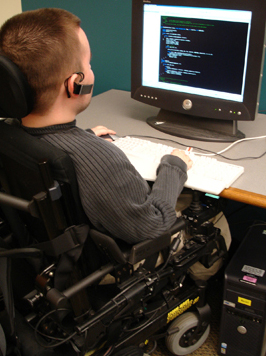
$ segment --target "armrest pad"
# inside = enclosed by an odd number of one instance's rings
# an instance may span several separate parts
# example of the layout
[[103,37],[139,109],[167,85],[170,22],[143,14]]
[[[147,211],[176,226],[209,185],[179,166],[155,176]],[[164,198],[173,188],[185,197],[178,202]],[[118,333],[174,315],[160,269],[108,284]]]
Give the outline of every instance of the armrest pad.
[[157,252],[158,252],[170,246],[171,240],[171,234],[168,232],[164,234],[155,239],[150,240],[146,240],[137,244],[132,246],[128,261],[129,263],[133,265],[150,256]]
[[166,248],[170,246],[171,242],[171,236],[181,230],[184,229],[188,222],[181,217],[177,219],[172,227],[162,235],[155,239],[148,240],[144,241],[132,246],[131,252],[129,258],[129,262],[133,265],[138,262],[148,257],[157,252],[161,251]]
[[129,263],[133,265],[138,262],[170,246],[171,240],[171,236],[175,233],[185,228],[187,222],[182,218],[178,218],[173,226],[166,232],[162,235],[155,239],[146,240],[132,246],[132,245],[127,244],[123,241],[119,241],[115,240],[111,237],[93,229],[90,232],[91,237],[95,243],[97,247],[106,252],[110,256],[117,262],[122,264]]
[[92,239],[98,248],[114,259],[116,262],[124,264],[128,262],[127,261],[126,257],[118,246],[116,242],[113,238],[98,231],[93,229],[90,230],[90,235]]

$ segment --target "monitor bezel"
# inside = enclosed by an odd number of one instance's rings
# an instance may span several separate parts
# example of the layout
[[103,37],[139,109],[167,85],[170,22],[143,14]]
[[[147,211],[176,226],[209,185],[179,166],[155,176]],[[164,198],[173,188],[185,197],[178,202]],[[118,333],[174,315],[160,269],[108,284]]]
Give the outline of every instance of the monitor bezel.
[[[199,117],[222,120],[254,120],[258,111],[260,89],[264,59],[265,35],[266,2],[261,3],[261,0],[252,0],[248,1],[238,0],[228,0],[222,2],[219,0],[132,0],[132,44],[131,67],[131,97],[136,100],[165,110],[195,117]],[[142,43],[143,21],[143,6],[146,4],[170,5],[215,8],[252,11],[252,16],[248,60],[247,67],[246,82],[243,102],[239,102],[202,96],[186,93],[178,93],[174,91],[142,86]],[[190,100],[193,104],[189,112],[183,108],[183,104],[184,100]]]

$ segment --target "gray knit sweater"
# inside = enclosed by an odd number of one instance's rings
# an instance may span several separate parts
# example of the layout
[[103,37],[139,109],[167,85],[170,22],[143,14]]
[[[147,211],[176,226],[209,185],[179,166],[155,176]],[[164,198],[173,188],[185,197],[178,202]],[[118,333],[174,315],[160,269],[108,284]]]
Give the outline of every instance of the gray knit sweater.
[[163,157],[157,171],[157,179],[151,188],[135,169],[121,150],[111,143],[89,132],[76,127],[76,121],[70,123],[40,128],[29,128],[23,127],[27,132],[67,152],[73,161],[76,172],[80,196],[84,210],[92,224],[101,231],[107,231],[115,237],[122,239],[130,243],[135,243],[147,239],[155,238],[172,226],[176,218],[175,209],[176,202],[186,180],[186,165],[179,157],[168,155]]

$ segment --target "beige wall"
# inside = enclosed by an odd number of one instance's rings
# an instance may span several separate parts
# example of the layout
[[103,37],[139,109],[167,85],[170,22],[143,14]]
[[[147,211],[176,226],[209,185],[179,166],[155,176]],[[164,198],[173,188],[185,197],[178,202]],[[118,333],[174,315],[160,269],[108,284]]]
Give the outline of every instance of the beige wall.
[[21,1],[22,0],[0,0],[0,26],[9,18],[18,13],[22,12]]

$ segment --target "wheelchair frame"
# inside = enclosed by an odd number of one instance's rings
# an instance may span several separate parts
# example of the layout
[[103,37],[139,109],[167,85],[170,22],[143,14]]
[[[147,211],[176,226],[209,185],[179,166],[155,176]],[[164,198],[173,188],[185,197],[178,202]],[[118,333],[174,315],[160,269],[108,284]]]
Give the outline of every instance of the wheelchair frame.
[[[197,327],[187,336],[183,337],[182,344],[184,350],[190,352],[191,348],[201,344],[201,339],[205,334],[209,325],[211,312],[209,306],[205,302],[206,281],[193,281],[188,274],[188,269],[197,261],[202,261],[208,268],[218,259],[226,257],[226,246],[219,230],[208,221],[200,222],[199,212],[189,208],[184,214],[186,218],[178,218],[173,228],[158,239],[145,241],[136,245],[120,248],[118,243],[111,237],[93,229],[90,230],[89,235],[101,252],[106,255],[109,261],[104,266],[60,292],[53,284],[53,275],[54,265],[47,268],[36,277],[36,288],[24,297],[32,309],[29,315],[25,315],[25,319],[35,328],[35,336],[38,343],[44,348],[57,348],[61,345],[70,341],[74,349],[78,351],[79,355],[110,355],[129,345],[137,345],[143,347],[148,340],[155,341],[159,338],[170,336],[178,331],[178,326],[173,330],[169,329],[168,324],[189,309],[197,313]],[[98,310],[91,309],[82,315],[72,315],[70,333],[69,326],[64,326],[64,321],[73,312],[71,299],[85,290],[93,293],[96,284],[100,282],[107,274],[112,274],[115,278],[116,294]],[[15,199],[4,193],[0,193],[0,202],[21,209],[25,209],[36,217],[36,209],[32,208],[35,200],[27,202]],[[9,250],[0,252],[0,257],[19,258],[27,256],[43,256],[38,246],[25,249]],[[161,250],[166,251],[164,264],[152,269],[145,268],[145,263],[140,264],[135,271],[133,266],[144,259],[148,259]],[[171,236],[183,229],[193,231],[193,237],[187,241],[181,250],[175,253],[179,243],[178,236],[171,242]],[[219,207],[208,197],[208,205],[204,204],[201,214],[206,220],[206,211],[209,219],[218,213]],[[50,338],[57,329],[59,341],[54,343]],[[43,329],[47,328],[47,317],[49,321],[50,329],[46,335]],[[211,253],[215,248],[216,254]]]

